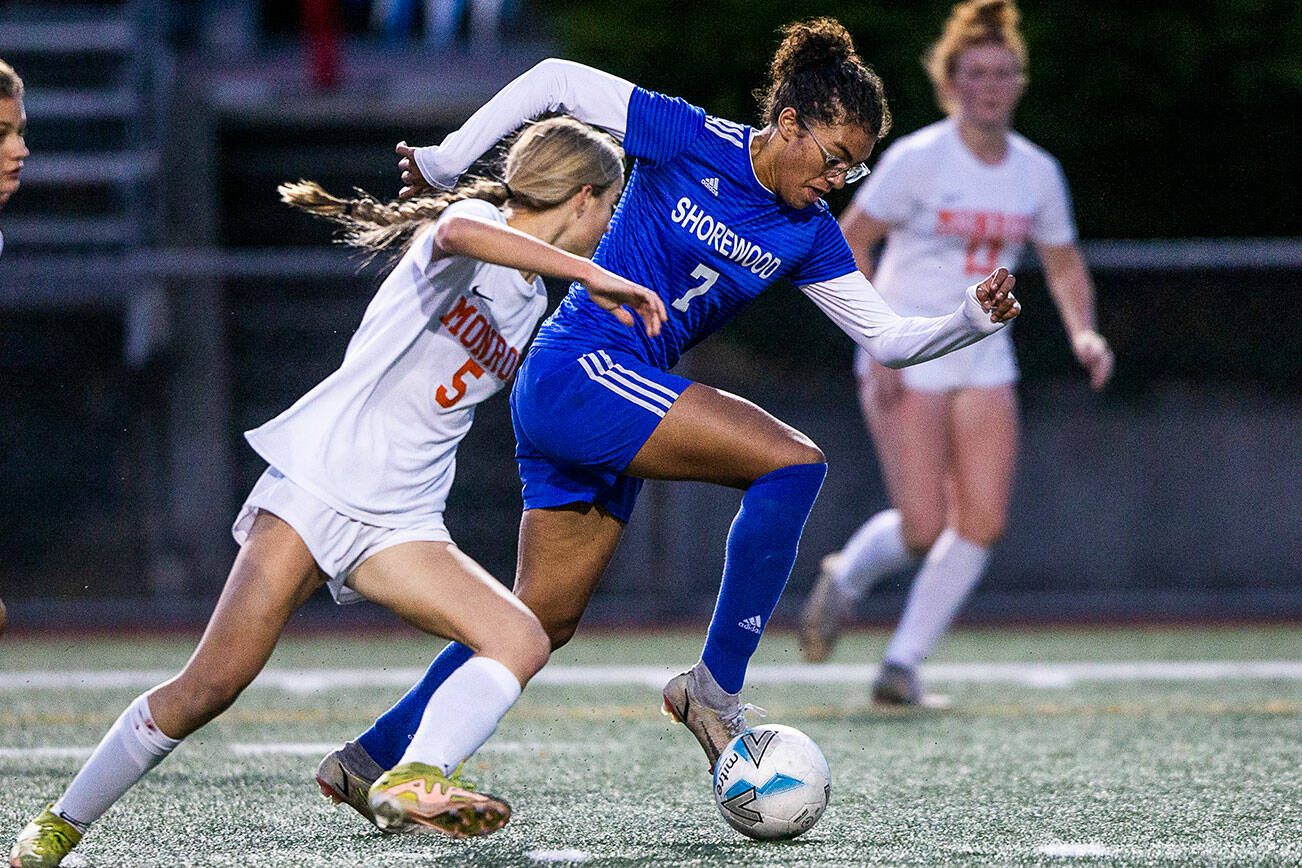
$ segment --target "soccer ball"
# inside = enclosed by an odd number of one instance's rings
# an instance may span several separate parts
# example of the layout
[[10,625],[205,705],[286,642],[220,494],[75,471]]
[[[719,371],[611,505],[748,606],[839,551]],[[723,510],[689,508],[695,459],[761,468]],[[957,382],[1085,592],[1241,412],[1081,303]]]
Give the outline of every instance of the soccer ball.
[[716,803],[723,817],[733,828],[750,837],[763,840],[794,838],[812,828],[827,807],[830,795],[830,771],[825,757],[814,741],[798,729],[784,725],[770,724],[755,727],[734,738],[719,755],[714,774],[714,792]]

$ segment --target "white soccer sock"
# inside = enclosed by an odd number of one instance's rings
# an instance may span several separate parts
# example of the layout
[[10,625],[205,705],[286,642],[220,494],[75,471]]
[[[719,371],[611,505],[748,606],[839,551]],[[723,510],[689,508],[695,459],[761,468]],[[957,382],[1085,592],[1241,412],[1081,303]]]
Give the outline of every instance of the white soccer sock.
[[889,509],[875,514],[854,533],[841,552],[841,560],[833,575],[833,583],[846,598],[852,600],[859,599],[882,577],[910,566],[918,560],[909,553],[903,537],[901,527],[902,518],[899,510]]
[[902,618],[885,652],[884,660],[914,668],[927,657],[940,637],[953,621],[963,603],[984,572],[990,557],[990,549],[960,537],[952,528],[946,528],[931,548],[920,569],[910,591]]
[[399,763],[418,762],[437,767],[448,775],[461,762],[476,751],[494,732],[499,721],[520,696],[522,688],[515,675],[498,660],[476,655],[460,667],[435,690],[428,703],[416,732]]
[[60,799],[53,806],[52,811],[82,831],[101,816],[146,773],[158,764],[180,744],[180,740],[168,737],[159,730],[151,715],[146,694],[142,694],[133,701],[111,727]]

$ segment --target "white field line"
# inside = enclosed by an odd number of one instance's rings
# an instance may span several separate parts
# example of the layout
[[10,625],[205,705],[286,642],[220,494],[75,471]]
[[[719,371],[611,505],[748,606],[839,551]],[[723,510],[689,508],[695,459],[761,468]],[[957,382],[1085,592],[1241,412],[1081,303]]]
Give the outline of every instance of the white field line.
[[[925,681],[939,683],[1009,683],[1038,688],[1065,688],[1081,682],[1204,681],[1302,680],[1302,660],[1266,661],[1154,661],[1030,663],[947,663],[923,665],[921,675]],[[276,669],[264,671],[251,685],[303,695],[349,688],[402,688],[414,684],[425,672],[420,668],[348,669]],[[175,675],[173,670],[32,670],[0,673],[0,691],[57,690],[146,689]],[[612,685],[662,687],[681,667],[598,665],[560,665],[544,668],[533,680],[532,684],[574,687]],[[747,684],[862,684],[872,680],[877,666],[866,664],[756,665],[748,669]]]
[[577,863],[586,862],[592,859],[592,855],[584,851],[572,849],[538,849],[524,852],[526,857],[537,862],[548,862]]
[[1041,846],[1036,850],[1040,854],[1054,857],[1073,858],[1092,858],[1116,856],[1119,852],[1114,848],[1094,843],[1059,843]]
[[[595,750],[615,751],[623,747],[619,742],[583,742],[506,741],[490,741],[478,749],[477,753],[520,754],[587,752]],[[338,748],[339,742],[260,742],[256,743],[231,743],[225,747],[236,756],[301,756],[317,758]],[[62,759],[83,760],[89,757],[94,749],[93,745],[67,747],[0,747],[0,759],[32,760],[37,759]]]

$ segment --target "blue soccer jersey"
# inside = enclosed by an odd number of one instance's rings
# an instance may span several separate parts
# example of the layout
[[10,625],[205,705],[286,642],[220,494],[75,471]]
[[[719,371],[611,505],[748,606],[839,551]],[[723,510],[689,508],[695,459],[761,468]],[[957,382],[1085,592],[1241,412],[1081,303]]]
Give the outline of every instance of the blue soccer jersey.
[[802,210],[788,207],[756,179],[749,153],[754,128],[711,116],[683,100],[636,88],[629,103],[624,150],[636,159],[625,192],[593,259],[601,265],[660,294],[669,318],[657,337],[649,338],[641,325],[626,327],[590,301],[584,288],[575,284],[534,340],[534,347],[585,352],[603,347],[625,351],[665,371],[675,364],[681,353],[730,321],[767,287],[783,277],[800,286],[855,273],[855,261],[834,218],[821,200]]

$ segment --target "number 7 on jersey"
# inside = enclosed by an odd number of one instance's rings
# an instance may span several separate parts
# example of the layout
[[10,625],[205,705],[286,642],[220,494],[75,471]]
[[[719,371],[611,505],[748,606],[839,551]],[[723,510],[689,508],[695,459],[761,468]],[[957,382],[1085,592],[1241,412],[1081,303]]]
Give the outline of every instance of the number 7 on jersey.
[[701,283],[687,291],[683,296],[672,302],[672,307],[682,312],[686,311],[691,300],[707,292],[715,283],[720,276],[719,272],[699,263],[692,273],[692,277],[702,281]]

